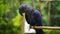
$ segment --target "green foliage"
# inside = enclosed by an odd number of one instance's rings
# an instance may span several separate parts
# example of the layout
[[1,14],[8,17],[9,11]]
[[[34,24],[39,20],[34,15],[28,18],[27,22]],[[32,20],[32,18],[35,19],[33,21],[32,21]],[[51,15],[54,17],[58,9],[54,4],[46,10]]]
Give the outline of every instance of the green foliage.
[[44,29],[45,34],[60,34],[60,30],[50,30]]
[[51,21],[50,25],[52,26],[56,25],[54,26],[60,26],[60,22],[59,24],[60,20],[60,1],[58,2],[51,2],[51,13],[50,11],[51,15]]
[[[19,5],[18,1],[15,2],[17,3],[13,3],[13,0],[0,0],[0,34],[21,34],[21,27],[20,29],[21,25],[20,27],[20,21],[19,21],[21,17],[17,14],[19,14],[17,10],[17,9]],[[17,5],[15,4],[18,3]],[[15,24],[16,22],[16,26]],[[18,17],[19,17],[19,18],[18,19]],[[16,19],[17,19],[17,20],[16,21]],[[17,25],[18,25],[18,26],[17,27]]]

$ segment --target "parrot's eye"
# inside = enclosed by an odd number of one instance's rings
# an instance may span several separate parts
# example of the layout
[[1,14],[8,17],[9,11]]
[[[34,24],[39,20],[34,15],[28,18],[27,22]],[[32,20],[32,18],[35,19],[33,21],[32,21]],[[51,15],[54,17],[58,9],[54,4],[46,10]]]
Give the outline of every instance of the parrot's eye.
[[25,9],[21,8],[20,7],[20,11],[23,11]]

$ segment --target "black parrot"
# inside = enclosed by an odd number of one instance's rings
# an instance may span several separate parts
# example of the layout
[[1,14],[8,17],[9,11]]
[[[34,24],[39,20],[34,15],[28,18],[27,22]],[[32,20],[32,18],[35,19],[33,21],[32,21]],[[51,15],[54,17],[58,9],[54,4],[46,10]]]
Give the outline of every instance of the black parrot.
[[[20,4],[19,11],[20,15],[23,16],[22,13],[25,13],[25,16],[27,23],[31,25],[32,26],[42,26],[42,18],[40,12],[38,10],[34,9],[28,4],[22,4],[21,6]],[[43,30],[41,29],[34,29],[36,30],[36,34],[44,34]]]

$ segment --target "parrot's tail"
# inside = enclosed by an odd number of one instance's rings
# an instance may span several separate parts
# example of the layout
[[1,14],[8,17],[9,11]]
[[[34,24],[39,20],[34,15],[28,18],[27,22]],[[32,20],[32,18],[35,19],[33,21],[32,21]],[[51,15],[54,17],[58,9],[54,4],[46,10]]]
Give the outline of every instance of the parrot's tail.
[[43,30],[41,29],[34,29],[36,30],[36,34],[44,34]]

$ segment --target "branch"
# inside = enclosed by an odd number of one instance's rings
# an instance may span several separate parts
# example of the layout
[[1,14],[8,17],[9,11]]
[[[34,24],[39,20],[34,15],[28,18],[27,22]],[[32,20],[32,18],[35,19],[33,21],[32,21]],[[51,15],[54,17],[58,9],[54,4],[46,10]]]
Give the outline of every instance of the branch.
[[43,1],[60,1],[60,0],[40,0]]
[[56,27],[48,26],[31,26],[31,28],[40,29],[49,29],[56,30],[60,30],[60,27]]

